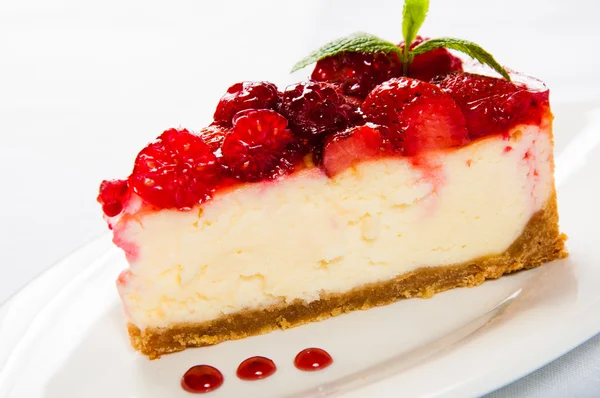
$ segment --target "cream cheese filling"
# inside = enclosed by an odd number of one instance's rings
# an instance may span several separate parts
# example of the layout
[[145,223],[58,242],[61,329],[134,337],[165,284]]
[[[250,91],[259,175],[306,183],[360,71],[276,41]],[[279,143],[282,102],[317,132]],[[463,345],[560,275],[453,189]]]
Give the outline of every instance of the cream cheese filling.
[[387,280],[422,266],[443,266],[505,251],[519,236],[532,215],[544,205],[553,190],[552,139],[549,126],[520,126],[512,131],[509,139],[499,136],[487,137],[460,149],[431,153],[422,159],[392,158],[363,162],[330,179],[317,168],[304,170],[275,182],[248,184],[221,195],[189,212],[162,210],[118,222],[113,226],[119,241],[137,246],[137,255],[130,265],[131,273],[126,282],[118,285],[130,322],[141,328],[167,326],[174,323],[200,322],[249,308],[256,308],[299,299],[311,302],[325,292],[343,292],[367,283]]

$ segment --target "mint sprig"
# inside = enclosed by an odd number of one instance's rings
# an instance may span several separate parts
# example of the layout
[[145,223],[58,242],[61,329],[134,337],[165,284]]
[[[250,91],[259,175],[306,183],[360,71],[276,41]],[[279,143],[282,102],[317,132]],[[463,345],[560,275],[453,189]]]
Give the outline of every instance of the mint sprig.
[[332,56],[344,51],[353,52],[373,53],[376,52],[400,52],[399,48],[393,43],[384,40],[376,36],[362,32],[358,32],[353,34],[328,43],[308,55],[294,65],[291,72],[294,72],[329,56]]
[[402,30],[404,41],[404,49],[401,55],[401,59],[403,66],[403,71],[404,75],[408,75],[408,65],[412,62],[413,56],[410,50],[410,46],[417,36],[418,32],[426,18],[429,7],[429,0],[406,0],[403,9],[403,17]]
[[431,39],[420,44],[413,49],[409,49],[417,36],[418,32],[426,18],[429,7],[429,0],[404,0],[402,31],[404,39],[404,49],[402,50],[393,43],[367,33],[360,32],[330,42],[310,54],[295,64],[290,72],[294,72],[327,57],[343,52],[353,52],[374,53],[378,52],[389,53],[397,53],[403,65],[403,75],[408,75],[409,66],[415,56],[440,48],[446,48],[456,50],[466,54],[480,62],[489,66],[510,82],[510,76],[506,71],[492,56],[480,46],[467,40],[448,38]]
[[439,38],[426,41],[418,45],[412,50],[412,54],[415,56],[440,48],[446,48],[456,50],[464,53],[483,64],[487,64],[507,80],[511,80],[509,75],[503,67],[495,60],[493,56],[477,44],[466,40],[451,38]]

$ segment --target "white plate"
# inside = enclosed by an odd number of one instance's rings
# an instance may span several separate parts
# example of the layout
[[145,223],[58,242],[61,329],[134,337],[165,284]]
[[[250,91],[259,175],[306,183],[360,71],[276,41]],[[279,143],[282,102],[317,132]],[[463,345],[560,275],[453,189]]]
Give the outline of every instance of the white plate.
[[[126,265],[122,255],[105,236],[81,249],[43,274],[0,308],[0,397],[189,397],[179,386],[180,377],[192,365],[204,363],[216,366],[225,376],[224,386],[208,396],[215,397],[335,396],[471,396],[484,394],[534,370],[576,346],[600,331],[600,254],[597,227],[600,223],[600,214],[596,209],[600,196],[600,107],[593,103],[555,105],[557,140],[557,179],[562,229],[570,235],[568,245],[571,255],[567,260],[552,263],[538,269],[502,278],[473,289],[458,289],[438,295],[430,300],[406,300],[384,307],[350,314],[289,330],[165,356],[157,361],[149,361],[130,348],[113,280]],[[243,382],[235,378],[235,369],[242,360],[255,354],[273,358],[279,369],[271,378],[255,382]],[[310,346],[322,347],[331,353],[336,362],[323,372],[303,373],[293,368],[292,361],[297,351]]]

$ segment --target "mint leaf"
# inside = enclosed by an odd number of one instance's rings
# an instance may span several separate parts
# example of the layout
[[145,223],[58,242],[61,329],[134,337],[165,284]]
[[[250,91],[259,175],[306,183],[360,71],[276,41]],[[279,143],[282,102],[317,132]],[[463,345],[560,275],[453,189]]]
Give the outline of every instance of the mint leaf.
[[295,64],[290,72],[294,72],[320,60],[320,59],[337,54],[344,51],[369,53],[378,52],[396,52],[400,54],[401,50],[394,44],[378,37],[367,33],[359,32],[330,42],[313,52]]
[[411,53],[415,56],[440,48],[447,48],[463,52],[478,61],[489,66],[501,75],[507,80],[510,81],[510,77],[504,68],[495,60],[491,54],[475,43],[466,40],[450,38],[439,38],[437,39],[432,39],[424,42],[413,49]]
[[403,11],[403,17],[402,30],[406,49],[410,48],[411,43],[415,40],[416,36],[426,17],[429,7],[429,0],[405,0]]
[[403,75],[408,75],[408,65],[413,61],[413,55],[409,48],[415,39],[426,17],[429,7],[429,0],[405,0],[403,11],[403,16],[402,29],[404,41],[404,49],[401,55],[401,60],[403,68]]

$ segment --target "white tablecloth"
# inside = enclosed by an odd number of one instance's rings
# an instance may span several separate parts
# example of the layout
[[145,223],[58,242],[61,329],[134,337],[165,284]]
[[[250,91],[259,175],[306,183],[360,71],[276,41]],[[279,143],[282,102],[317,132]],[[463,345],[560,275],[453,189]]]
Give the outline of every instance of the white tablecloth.
[[[0,213],[0,242],[0,303],[29,280],[74,249],[106,231],[95,198],[100,179],[126,177],[138,148],[168,127],[181,125],[195,129],[207,124],[219,96],[233,82],[244,80],[274,80],[281,85],[303,77],[289,77],[285,72],[301,56],[327,40],[362,29],[393,40],[400,40],[401,0],[295,1],[172,1],[110,0],[99,2],[83,2],[75,0],[24,0],[0,3]],[[510,0],[499,2],[432,0],[430,17],[422,29],[431,36],[447,35],[471,39],[483,45],[503,63],[544,79],[552,89],[554,102],[598,98],[600,59],[595,43],[600,31],[597,21],[600,5],[597,0],[553,0],[542,2]],[[600,341],[598,337],[541,370],[491,395],[495,397],[600,396]]]
[[575,398],[595,398],[600,397],[600,335],[596,335],[594,338],[565,355],[533,373],[502,388],[485,396],[489,398],[560,398],[564,397]]

